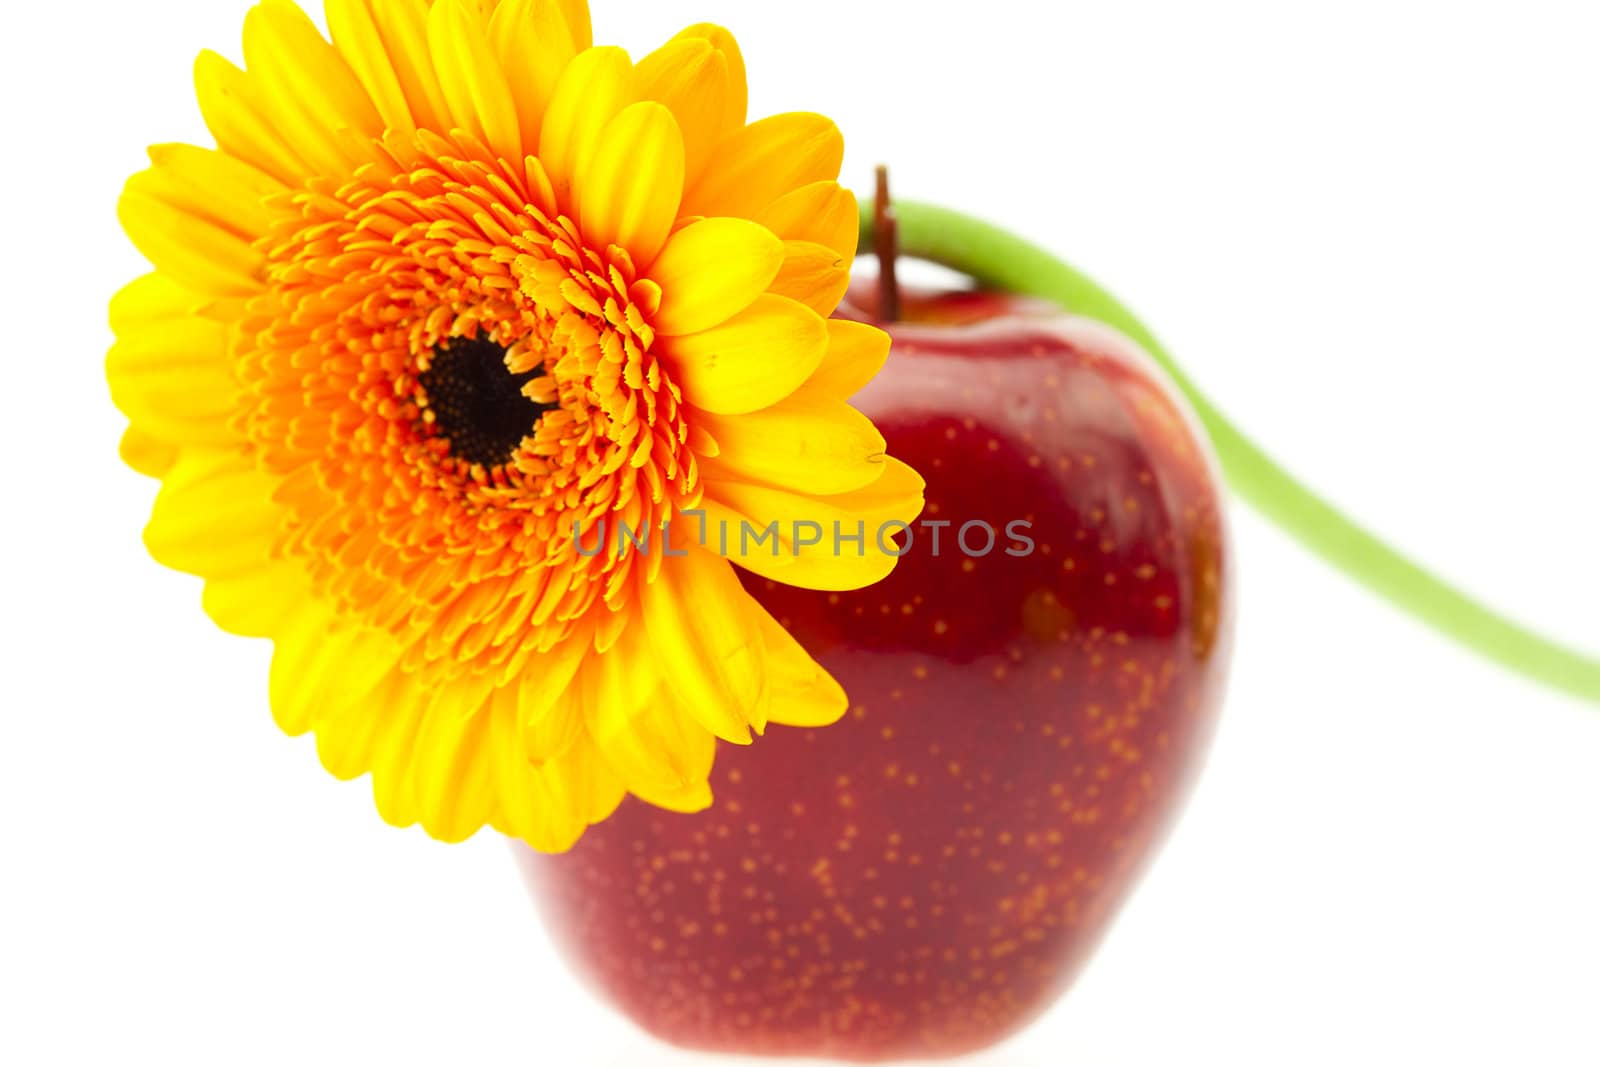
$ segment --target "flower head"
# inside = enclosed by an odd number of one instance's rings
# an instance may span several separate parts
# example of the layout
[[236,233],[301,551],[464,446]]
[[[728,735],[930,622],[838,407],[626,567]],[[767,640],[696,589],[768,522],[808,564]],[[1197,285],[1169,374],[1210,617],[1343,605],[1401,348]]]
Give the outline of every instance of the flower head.
[[[584,0],[327,0],[331,44],[290,0],[264,0],[245,19],[243,70],[209,53],[196,66],[200,106],[218,147],[158,146],[119,204],[125,230],[156,268],[113,301],[112,396],[130,419],[123,457],[163,483],[145,539],[159,561],[205,578],[205,608],[225,630],[275,641],[269,698],[288,733],[314,732],[323,764],[341,778],[370,774],[383,817],[455,841],[488,824],[548,851],[567,847],[630,793],[676,811],[704,808],[716,739],[743,745],[770,724],[824,726],[846,710],[843,692],[744,590],[729,560],[773,580],[819,589],[853,589],[883,577],[895,562],[869,533],[862,548],[796,535],[797,522],[877,527],[918,513],[923,484],[846,399],[882,365],[889,340],[874,328],[827,319],[842,296],[856,243],[856,202],[837,182],[843,142],[827,118],[790,113],[747,124],[744,61],[726,30],[696,25],[635,64],[622,49],[593,46]],[[705,528],[767,529],[777,522],[778,547],[696,535]]]

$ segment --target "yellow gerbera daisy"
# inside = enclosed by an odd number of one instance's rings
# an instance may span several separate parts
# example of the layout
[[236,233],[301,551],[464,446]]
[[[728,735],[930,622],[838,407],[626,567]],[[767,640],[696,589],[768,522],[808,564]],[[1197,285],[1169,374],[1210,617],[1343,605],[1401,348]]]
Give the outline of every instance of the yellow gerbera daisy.
[[[778,581],[819,589],[857,588],[883,577],[895,561],[876,544],[794,535],[795,523],[874,529],[918,514],[923,484],[846,401],[886,358],[887,335],[859,324],[832,321],[856,247],[857,205],[837,181],[843,141],[826,117],[787,113],[747,125],[745,67],[733,37],[717,26],[693,26],[635,65],[620,48],[594,47],[584,0],[327,0],[331,44],[290,0],[263,0],[244,22],[245,70],[207,52],[195,68],[200,106],[218,147],[158,146],[119,203],[124,229],[156,268],[115,297],[109,373],[114,399],[132,421],[122,449],[128,464],[163,481],[145,541],[158,561],[205,578],[204,606],[225,630],[274,639],[270,704],[284,731],[315,732],[323,764],[342,779],[369,773],[385,819],[458,841],[487,824],[545,850],[565,849],[630,793],[672,810],[704,808],[716,738],[742,745],[769,723],[823,726],[846,710],[842,691],[744,590],[728,559]],[[780,523],[781,549],[696,535],[698,525]],[[655,545],[629,550],[602,524],[658,534]]]

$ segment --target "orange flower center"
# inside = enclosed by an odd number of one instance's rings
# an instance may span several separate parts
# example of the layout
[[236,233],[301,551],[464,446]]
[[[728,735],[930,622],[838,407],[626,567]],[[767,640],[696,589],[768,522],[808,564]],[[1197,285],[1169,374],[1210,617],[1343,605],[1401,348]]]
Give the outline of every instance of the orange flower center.
[[659,566],[659,560],[607,552],[587,558],[576,546],[594,544],[598,523],[656,530],[677,510],[699,506],[699,479],[680,393],[651,349],[661,294],[619,247],[591,248],[558,201],[537,159],[516,171],[471,142],[447,142],[424,132],[413,144],[385,143],[388,155],[339,188],[316,184],[292,196],[294,209],[264,242],[270,291],[253,303],[238,343],[238,366],[250,393],[240,420],[267,466],[286,475],[280,497],[289,515],[281,550],[306,561],[314,583],[347,611],[406,640],[410,665],[513,673],[529,655],[565,639],[599,603],[616,612],[628,604],[634,568]]

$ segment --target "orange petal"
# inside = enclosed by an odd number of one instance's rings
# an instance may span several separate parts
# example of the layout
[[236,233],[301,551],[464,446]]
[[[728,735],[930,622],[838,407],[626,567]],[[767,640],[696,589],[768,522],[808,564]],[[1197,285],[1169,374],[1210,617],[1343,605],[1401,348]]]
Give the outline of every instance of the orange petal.
[[688,215],[733,215],[752,218],[782,197],[808,183],[837,179],[843,156],[843,139],[836,125],[827,117],[806,112],[773,116],[741,129],[716,148],[706,172],[685,197],[683,212]]
[[495,9],[489,25],[489,36],[514,98],[522,130],[522,142],[530,152],[539,146],[545,115],[561,75],[578,54],[591,46],[588,11],[582,0],[504,0]]
[[823,181],[804,186],[780,197],[757,215],[756,220],[786,241],[806,241],[829,247],[842,255],[848,264],[854,257],[859,244],[860,216],[855,195],[835,181]]
[[857,393],[881,370],[890,352],[891,338],[885,331],[873,326],[846,320],[829,320],[829,342],[827,355],[812,375],[797,392],[847,399]]
[[771,292],[797,300],[824,317],[831,315],[837,308],[849,286],[849,260],[832,248],[810,241],[786,241],[783,266],[769,288]]
[[742,116],[737,120],[732,118],[732,86],[727,57],[705,39],[680,39],[669,43],[641,60],[635,70],[637,90],[640,99],[659,101],[673,111],[684,138],[686,182],[693,184],[703,172],[715,147],[742,125]]

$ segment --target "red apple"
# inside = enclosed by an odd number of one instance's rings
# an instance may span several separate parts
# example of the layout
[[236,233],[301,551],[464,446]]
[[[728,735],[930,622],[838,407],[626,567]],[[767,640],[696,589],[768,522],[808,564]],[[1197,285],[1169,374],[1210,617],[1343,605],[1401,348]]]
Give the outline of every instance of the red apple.
[[[750,578],[747,586],[847,688],[853,709],[841,724],[822,730],[773,729],[751,748],[720,750],[711,811],[679,816],[631,800],[565,856],[524,855],[547,926],[577,968],[632,1020],[669,1043],[706,1050],[867,1060],[952,1056],[985,1047],[1015,1032],[1056,1000],[1087,959],[1179,810],[1211,734],[1230,644],[1232,597],[1221,485],[1202,433],[1155,366],[1130,342],[1102,325],[1004,295],[955,293],[905,299],[888,366],[856,401],[928,483],[925,521],[945,522],[937,555],[924,525],[890,579],[857,593],[823,595]],[[962,552],[958,531],[975,520],[996,530],[995,549],[979,559]],[[1006,528],[1020,519],[1034,550],[1020,558]],[[973,526],[965,543],[978,552],[988,537]]]

